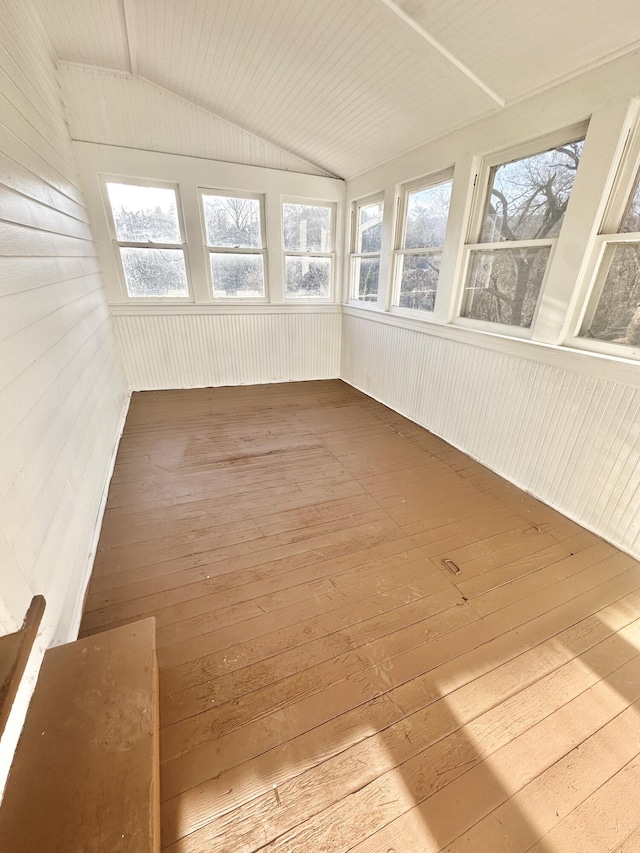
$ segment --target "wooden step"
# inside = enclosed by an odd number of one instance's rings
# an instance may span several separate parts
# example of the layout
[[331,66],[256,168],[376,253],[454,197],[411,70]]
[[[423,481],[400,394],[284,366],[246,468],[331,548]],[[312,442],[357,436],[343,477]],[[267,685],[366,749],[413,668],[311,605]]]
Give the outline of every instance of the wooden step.
[[160,849],[159,817],[158,684],[154,618],[150,618],[46,651],[45,657],[13,762],[0,812],[0,850],[15,853],[155,853]]

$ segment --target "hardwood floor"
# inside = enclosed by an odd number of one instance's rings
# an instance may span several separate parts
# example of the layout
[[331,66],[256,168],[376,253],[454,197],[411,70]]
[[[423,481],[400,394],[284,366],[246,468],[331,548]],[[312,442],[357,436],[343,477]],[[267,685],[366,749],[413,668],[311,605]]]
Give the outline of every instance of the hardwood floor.
[[407,853],[445,850],[449,853],[640,852],[640,567],[636,561],[511,485],[436,437],[338,381],[135,394],[120,447],[82,627],[84,635],[155,614],[157,620],[160,673],[163,848],[174,853],[255,851],[321,853]]

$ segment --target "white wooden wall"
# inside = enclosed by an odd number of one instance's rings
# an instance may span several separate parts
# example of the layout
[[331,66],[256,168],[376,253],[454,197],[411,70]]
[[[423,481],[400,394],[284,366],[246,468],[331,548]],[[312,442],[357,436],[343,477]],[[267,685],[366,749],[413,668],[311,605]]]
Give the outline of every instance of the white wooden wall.
[[527,491],[630,552],[640,555],[640,371],[634,366],[618,364],[612,371],[604,360],[547,347],[478,336],[466,331],[400,325],[394,320],[363,315],[356,309],[346,309],[343,332],[342,377],[349,383],[440,436]]
[[163,152],[318,175],[328,174],[302,159],[226,121],[191,102],[144,79],[121,72],[62,62],[58,74],[68,115],[71,135],[74,140],[106,144],[157,152]]
[[341,315],[339,306],[326,306],[294,312],[265,311],[228,314],[169,314],[144,312],[133,314],[114,309],[116,327],[121,343],[131,386],[135,390],[254,384],[334,378],[339,377],[340,363]]
[[[497,114],[387,163],[347,183],[347,202],[384,190],[385,202],[380,299],[374,307],[350,305],[344,309],[341,376],[348,382],[429,429],[526,490],[640,558],[640,363],[557,345],[564,339],[568,345],[580,304],[580,282],[619,161],[632,99],[639,95],[640,52],[632,53],[528,101],[518,102]],[[505,338],[506,329],[490,335],[456,323],[460,249],[466,237],[474,177],[480,157],[538,137],[590,118],[581,168],[542,299],[537,342]],[[385,310],[392,273],[391,253],[395,232],[394,214],[402,183],[455,165],[454,188],[439,287],[445,307],[429,321],[410,317],[400,309]]]
[[0,630],[9,631],[21,623],[32,595],[40,592],[48,599],[43,625],[13,713],[0,746],[0,791],[43,652],[50,642],[72,640],[90,560],[95,530],[128,390],[101,281],[96,253],[80,191],[48,40],[25,0],[3,1],[0,30],[0,382]]
[[[342,244],[344,182],[332,178],[174,154],[155,153],[108,145],[74,142],[73,148],[79,168],[105,282],[131,386],[135,390],[200,387],[334,378],[339,375],[340,351]],[[183,211],[193,301],[180,305],[163,304],[159,301],[144,303],[127,301],[106,219],[100,184],[101,174],[173,182],[178,186]],[[212,300],[207,278],[208,257],[205,252],[198,187],[265,194],[265,209],[267,302],[245,304]],[[331,300],[317,302],[285,298],[281,221],[282,198],[328,201],[336,205],[336,248],[334,268],[334,290]]]

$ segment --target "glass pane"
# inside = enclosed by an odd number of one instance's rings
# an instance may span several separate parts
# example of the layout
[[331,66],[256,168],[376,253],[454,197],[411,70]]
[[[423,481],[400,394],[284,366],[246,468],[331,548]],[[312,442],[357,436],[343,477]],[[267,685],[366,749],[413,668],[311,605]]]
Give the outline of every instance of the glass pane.
[[163,249],[122,247],[120,251],[129,297],[181,297],[188,296],[188,289],[183,249]]
[[401,307],[427,311],[434,311],[435,300],[441,261],[441,252],[418,255],[398,255],[400,286],[398,304]]
[[264,281],[263,260],[262,255],[228,253],[210,253],[210,259],[214,296],[232,298],[258,298],[263,297],[265,292]]
[[260,203],[258,199],[250,199],[212,195],[202,195],[205,219],[205,226],[208,246],[215,247],[248,248],[262,248],[262,241],[260,221]]
[[331,272],[331,258],[297,257],[286,257],[286,296],[293,298],[328,298],[330,294]]
[[402,248],[408,249],[437,247],[443,245],[444,241],[452,188],[452,180],[433,186],[409,192],[407,196],[407,208],[405,234]]
[[630,197],[627,209],[623,218],[619,231],[623,233],[627,233],[640,231],[640,172],[636,179],[635,185]]
[[116,183],[107,183],[107,189],[114,219],[117,240],[128,242],[153,242],[182,244],[177,209],[176,191],[172,189]]
[[596,288],[600,294],[595,312],[589,325],[581,332],[582,336],[634,346],[640,346],[640,243],[610,245],[606,247]]
[[583,146],[583,140],[574,142],[519,160],[497,166],[491,170],[489,194],[480,242],[492,242],[550,238],[557,236],[560,230],[573,185]]
[[502,324],[530,328],[532,321],[550,252],[550,246],[539,248],[483,250],[471,251],[462,316]]
[[284,246],[287,251],[332,252],[331,224],[331,208],[324,206],[318,206],[284,203],[283,210]]
[[352,279],[354,283],[354,298],[370,302],[377,302],[379,279],[379,270],[380,262],[378,257],[372,258],[353,258]]
[[382,201],[358,207],[358,217],[356,241],[356,252],[380,252],[381,246],[381,238],[383,211],[383,202]]

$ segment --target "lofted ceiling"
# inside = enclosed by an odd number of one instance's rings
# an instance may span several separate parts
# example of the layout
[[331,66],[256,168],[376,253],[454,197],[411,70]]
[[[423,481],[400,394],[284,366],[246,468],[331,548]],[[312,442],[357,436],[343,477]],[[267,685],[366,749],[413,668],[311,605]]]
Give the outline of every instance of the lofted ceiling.
[[330,174],[348,178],[397,155],[640,45],[640,21],[636,0],[526,0],[265,0],[34,0],[60,61],[127,73],[150,82]]

